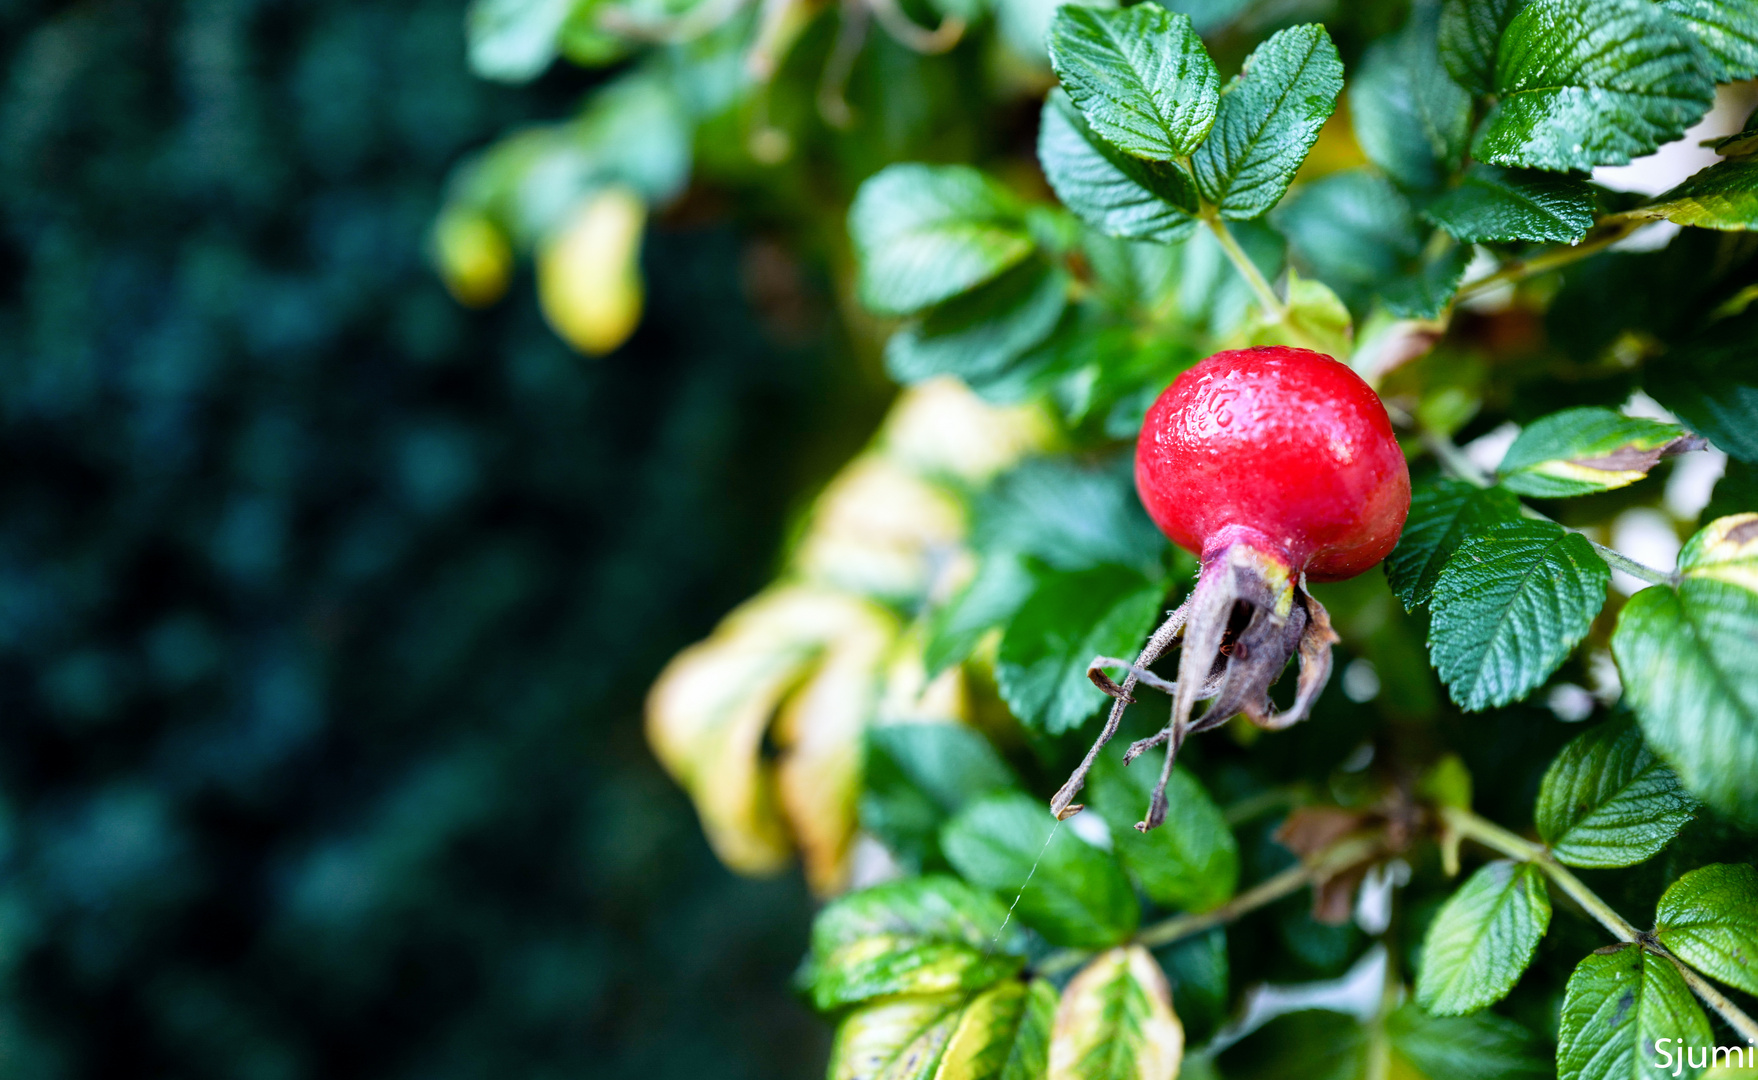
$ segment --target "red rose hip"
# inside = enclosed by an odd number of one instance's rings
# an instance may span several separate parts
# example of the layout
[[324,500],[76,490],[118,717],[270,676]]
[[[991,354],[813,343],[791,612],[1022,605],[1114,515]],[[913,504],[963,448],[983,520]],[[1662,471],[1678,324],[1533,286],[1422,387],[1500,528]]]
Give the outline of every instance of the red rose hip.
[[1250,542],[1318,582],[1352,577],[1380,562],[1395,545],[1410,505],[1409,473],[1385,410],[1375,392],[1347,366],[1321,353],[1285,347],[1263,347],[1218,353],[1183,373],[1149,410],[1137,444],[1136,486],[1148,513],[1171,540],[1205,559],[1230,542]]
[[[1338,581],[1373,567],[1395,547],[1411,502],[1408,470],[1383,406],[1375,392],[1347,366],[1321,353],[1285,347],[1260,347],[1215,354],[1181,375],[1148,412],[1137,446],[1136,483],[1147,512],[1171,540],[1198,555],[1203,568],[1191,597],[1156,630],[1135,662],[1099,656],[1089,666],[1089,677],[1116,700],[1101,736],[1051,805],[1060,818],[1080,810],[1072,802],[1100,750],[1115,733],[1134,687],[1142,682],[1173,695],[1172,719],[1161,732],[1128,748],[1125,763],[1162,742],[1169,747],[1142,829],[1157,827],[1166,817],[1165,786],[1182,739],[1242,714],[1261,727],[1279,730],[1305,718],[1330,675],[1330,645],[1337,640],[1324,609],[1306,590],[1307,580]],[[1284,712],[1271,703],[1268,690],[1297,651],[1301,664],[1295,702]],[[1183,635],[1177,682],[1168,682],[1146,669]],[[1110,667],[1128,672],[1121,686],[1105,673]],[[1205,698],[1211,703],[1200,717],[1190,718],[1194,705]]]

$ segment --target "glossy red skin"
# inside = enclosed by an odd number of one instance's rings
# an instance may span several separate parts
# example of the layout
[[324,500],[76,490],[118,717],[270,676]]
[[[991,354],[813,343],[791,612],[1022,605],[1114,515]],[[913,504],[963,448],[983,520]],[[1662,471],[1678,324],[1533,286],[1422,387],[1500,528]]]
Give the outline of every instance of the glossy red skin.
[[1410,506],[1410,474],[1379,396],[1346,365],[1315,351],[1275,346],[1220,352],[1182,373],[1149,410],[1137,445],[1136,487],[1151,517],[1172,541],[1206,559],[1232,543],[1242,541],[1279,558],[1317,582],[1351,578],[1381,561],[1395,546]]

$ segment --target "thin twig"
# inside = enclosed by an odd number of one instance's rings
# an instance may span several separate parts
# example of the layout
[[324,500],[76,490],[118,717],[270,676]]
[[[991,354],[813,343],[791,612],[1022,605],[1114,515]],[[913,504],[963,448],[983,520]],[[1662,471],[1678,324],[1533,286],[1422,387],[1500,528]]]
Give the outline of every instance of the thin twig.
[[[1328,879],[1341,870],[1370,858],[1384,850],[1384,836],[1376,834],[1345,837],[1301,863],[1286,869],[1210,911],[1176,916],[1141,929],[1132,941],[1149,948],[1164,946],[1232,922],[1249,913],[1294,893],[1304,886]],[[1078,966],[1093,954],[1091,950],[1063,949],[1050,954],[1034,967],[1039,974],[1050,975]]]
[[1597,253],[1625,238],[1654,219],[1610,215],[1597,222],[1596,227],[1606,230],[1598,236],[1569,247],[1559,248],[1528,259],[1509,262],[1496,271],[1474,281],[1465,283],[1454,296],[1455,303],[1504,284],[1510,284],[1569,264]]

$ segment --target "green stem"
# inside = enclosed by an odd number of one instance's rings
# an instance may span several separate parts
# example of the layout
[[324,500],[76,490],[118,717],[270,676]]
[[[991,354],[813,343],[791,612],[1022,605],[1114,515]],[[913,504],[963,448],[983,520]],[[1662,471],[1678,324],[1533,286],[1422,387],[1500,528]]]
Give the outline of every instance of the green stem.
[[1620,940],[1635,943],[1671,961],[1694,992],[1744,1038],[1758,1043],[1758,1025],[1715,987],[1676,957],[1642,934],[1593,892],[1571,872],[1556,861],[1546,847],[1529,841],[1470,811],[1455,807],[1442,807],[1439,812],[1448,828],[1504,855],[1536,865],[1564,892]]
[[1202,219],[1212,232],[1226,255],[1254,292],[1267,317],[1273,322],[1285,323],[1288,310],[1245,251],[1240,247],[1218,215],[1211,210],[1204,214]]
[[1493,273],[1463,285],[1454,297],[1457,302],[1504,284],[1508,284],[1564,266],[1597,253],[1618,242],[1654,219],[1631,217],[1619,214],[1601,218],[1595,227],[1603,230],[1600,235],[1572,246],[1556,249],[1526,260],[1516,260],[1506,264]]
[[[1294,893],[1304,886],[1325,880],[1341,870],[1370,858],[1384,849],[1384,838],[1378,834],[1347,837],[1322,850],[1304,862],[1288,868],[1210,911],[1176,916],[1140,929],[1131,941],[1149,948],[1164,946],[1232,922],[1249,913]],[[1038,974],[1051,975],[1079,966],[1093,954],[1091,950],[1063,949],[1049,954],[1034,967]]]
[[1456,477],[1480,488],[1489,488],[1493,482],[1464,453],[1447,435],[1425,429],[1419,437],[1425,448],[1435,455],[1445,469]]
[[1600,544],[1588,538],[1588,541],[1596,552],[1610,565],[1650,584],[1676,584],[1677,575],[1661,571],[1634,560],[1612,548]]

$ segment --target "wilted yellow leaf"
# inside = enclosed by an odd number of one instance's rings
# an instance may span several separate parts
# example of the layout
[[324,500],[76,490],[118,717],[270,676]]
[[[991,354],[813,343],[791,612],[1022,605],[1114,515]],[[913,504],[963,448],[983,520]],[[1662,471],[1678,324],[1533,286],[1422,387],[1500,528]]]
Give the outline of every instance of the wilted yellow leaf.
[[881,453],[920,475],[949,477],[968,484],[981,484],[1032,452],[1044,449],[1054,437],[1054,426],[1043,408],[1036,404],[1001,406],[988,404],[953,377],[942,377],[920,383],[902,392],[889,415],[880,436]]
[[1183,1052],[1183,1027],[1172,1009],[1169,985],[1158,963],[1144,947],[1133,945],[1112,949],[1094,958],[1065,988],[1055,1019],[1049,1057],[1049,1080],[1175,1080]]
[[639,263],[640,243],[647,209],[637,194],[625,187],[608,187],[583,200],[560,231],[543,250],[537,262],[539,297],[544,315],[556,332],[575,348],[590,355],[602,355],[622,344],[639,324],[644,299]]
[[920,595],[926,588],[936,562],[946,560],[960,548],[965,532],[965,516],[959,501],[948,492],[878,454],[866,454],[850,463],[830,484],[815,505],[808,528],[795,554],[795,565],[806,578],[872,596],[898,598]]

